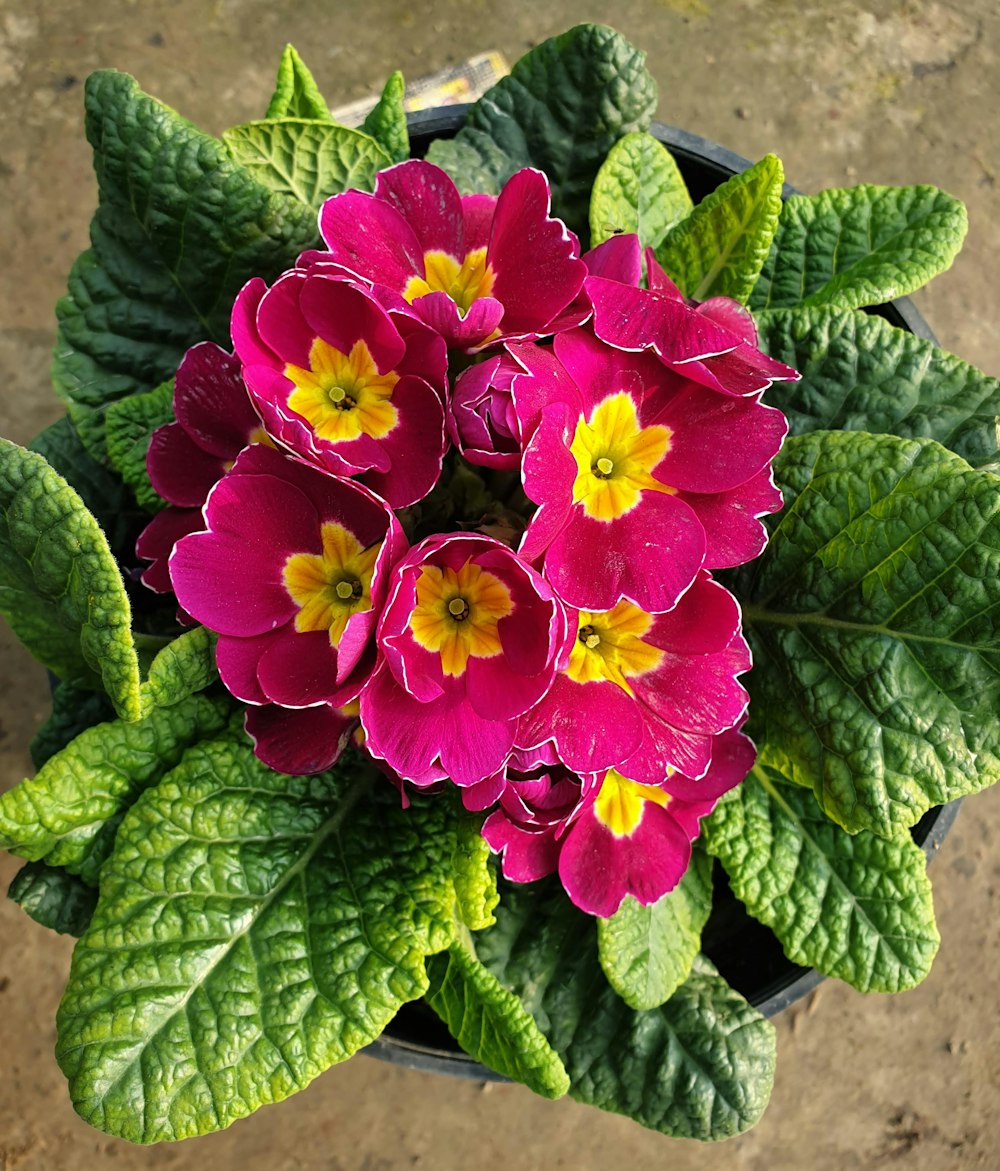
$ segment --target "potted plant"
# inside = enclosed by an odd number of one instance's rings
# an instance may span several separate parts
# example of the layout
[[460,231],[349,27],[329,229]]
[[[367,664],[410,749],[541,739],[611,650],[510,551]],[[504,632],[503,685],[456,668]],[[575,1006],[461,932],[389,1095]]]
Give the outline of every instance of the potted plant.
[[997,545],[997,383],[868,309],[911,291],[952,262],[966,228],[962,205],[935,188],[854,188],[782,199],[782,166],[771,155],[695,202],[672,155],[649,131],[656,91],[638,53],[609,28],[584,24],[542,45],[413,161],[396,74],[360,132],[337,126],[298,55],[287,49],[265,117],[210,139],[113,71],[88,81],[86,119],[101,191],[91,237],[61,302],[54,382],[69,414],[25,449],[0,444],[0,603],[14,631],[56,678],[52,716],[33,743],[39,774],[0,797],[0,844],[27,860],[10,893],[37,920],[80,935],[58,1020],[58,1056],[81,1116],[109,1133],[145,1143],[205,1133],[289,1094],[378,1037],[403,1005],[422,1000],[474,1059],[551,1097],[566,1093],[673,1135],[722,1139],[752,1126],[765,1107],[774,1071],[773,1027],[713,964],[725,906],[707,934],[714,889],[727,886],[794,962],[869,990],[900,991],[925,976],[938,944],[923,851],[909,833],[925,814],[996,779],[993,568]]

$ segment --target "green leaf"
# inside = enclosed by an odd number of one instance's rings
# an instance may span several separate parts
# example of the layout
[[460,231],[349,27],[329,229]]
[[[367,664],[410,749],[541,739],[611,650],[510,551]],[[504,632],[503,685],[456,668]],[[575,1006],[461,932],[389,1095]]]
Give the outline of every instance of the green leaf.
[[569,1078],[560,1059],[520,1000],[497,980],[462,943],[455,943],[443,954],[429,958],[427,968],[430,985],[424,998],[448,1027],[453,1036],[470,1056],[499,1073],[527,1086],[536,1093],[551,1099],[562,1097],[569,1088]]
[[685,295],[700,301],[722,295],[746,303],[759,278],[778,226],[782,207],[783,168],[779,158],[769,154],[747,170],[729,179],[697,205],[687,218],[671,228],[656,251],[656,257]]
[[706,846],[725,867],[733,891],[753,916],[771,928],[791,961],[843,980],[862,991],[896,992],[916,986],[928,973],[939,944],[925,854],[905,831],[890,840],[864,831],[852,836],[827,819],[809,791],[787,781],[778,771],[758,764],[744,782],[729,793],[702,826]]
[[657,247],[668,230],[687,216],[692,209],[692,201],[676,163],[666,148],[650,134],[641,131],[631,133],[622,138],[611,148],[595,179],[591,196],[589,218],[592,247],[602,243],[618,232],[638,233],[642,247]]
[[644,65],[645,57],[614,30],[604,25],[581,24],[534,47],[514,65],[510,74],[499,81],[473,105],[456,140],[466,143],[474,130],[485,134],[518,166],[536,166],[545,172],[552,186],[554,214],[567,221],[574,230],[586,231],[591,188],[600,167],[614,143],[625,134],[647,128],[656,109],[656,83]]
[[120,818],[144,789],[155,785],[181,758],[186,749],[202,737],[214,735],[226,726],[230,702],[198,695],[133,722],[113,721],[88,728],[44,764],[35,777],[22,782],[0,796],[0,846],[31,861],[43,860],[79,875],[90,885],[96,885],[99,871],[109,854]]
[[775,466],[786,504],[763,556],[736,580],[755,660],[750,679],[752,733],[760,746],[760,762],[814,791],[824,811],[852,833],[867,829],[888,838],[913,825],[929,807],[984,788],[1000,776],[1000,477],[975,470],[934,442],[854,433],[816,432],[788,440]]
[[967,214],[962,202],[932,186],[893,187],[862,185],[850,188],[829,189],[812,196],[793,196],[785,201],[771,251],[750,302],[751,310],[826,305],[844,309],[880,304],[914,291],[950,266],[961,247],[967,228]]
[[38,862],[28,862],[16,875],[8,891],[8,896],[37,923],[57,932],[79,937],[87,928],[97,902],[97,892],[76,877],[63,870]]
[[148,475],[146,458],[153,431],[174,420],[173,401],[174,385],[172,378],[145,394],[135,394],[109,404],[106,414],[105,427],[107,453],[111,464],[134,494],[140,507],[151,513],[159,512],[167,504],[153,488]]
[[410,147],[406,116],[403,104],[405,85],[402,72],[396,70],[387,79],[379,101],[364,120],[362,130],[376,140],[394,164],[410,158]]
[[101,897],[91,926],[75,950],[68,987],[59,1011],[57,1054],[77,1110],[92,1126],[134,1142],[170,1141],[223,1128],[262,1105],[284,1098],[377,1037],[402,1004],[421,996],[428,986],[424,957],[447,948],[455,930],[455,898],[449,870],[455,843],[447,801],[419,796],[403,811],[397,793],[379,776],[347,770],[313,777],[287,777],[256,761],[248,745],[228,741],[203,743],[190,750],[179,767],[139,800],[122,823],[114,854],[102,874]]
[[425,156],[427,160],[446,171],[462,194],[480,193],[498,195],[505,183],[519,168],[519,163],[508,156],[486,133],[464,127],[459,137],[451,139],[438,139],[432,142]]
[[293,46],[286,43],[280,62],[274,91],[265,115],[267,119],[302,118],[332,121],[329,105],[322,96],[312,75]]
[[37,731],[31,741],[29,748],[35,768],[39,769],[53,756],[83,731],[97,723],[104,722],[114,718],[113,707],[103,692],[80,688],[66,683],[61,683],[54,689],[52,712],[46,721]]
[[99,185],[100,203],[91,225],[92,247],[76,260],[70,274],[68,295],[57,304],[58,336],[52,377],[87,448],[96,459],[104,459],[103,412],[108,402],[155,386],[172,376],[188,346],[209,338],[228,349],[230,311],[237,292],[252,275],[271,282],[317,239],[315,213],[297,201],[269,190],[231,160],[224,146],[139,90],[133,78],[110,70],[93,73],[86,84],[86,125]]
[[67,682],[91,688],[103,686],[121,716],[135,719],[139,708],[139,669],[130,631],[130,606],[120,574],[103,532],[76,492],[47,463],[43,457],[0,438],[0,609],[16,634],[36,659]]
[[316,211],[327,197],[352,188],[372,191],[377,171],[390,165],[391,159],[376,141],[362,132],[324,121],[287,118],[278,120],[251,122],[226,131],[223,138],[233,158],[260,184],[281,195],[291,197]]
[[459,918],[469,930],[478,931],[495,923],[494,910],[499,900],[494,863],[490,849],[480,831],[482,818],[463,813],[458,816],[456,827],[456,848],[452,863],[452,875],[456,893]]
[[143,715],[149,715],[154,709],[174,705],[218,681],[218,674],[215,663],[215,650],[216,636],[204,627],[197,627],[179,636],[158,652],[150,665],[147,677],[140,687],[140,698]]
[[615,916],[597,921],[600,963],[610,984],[629,1006],[638,1010],[655,1009],[667,1001],[689,976],[701,945],[701,934],[712,908],[712,862],[701,851],[695,849],[690,867],[676,888],[651,906],[643,906],[629,895]]
[[631,1117],[643,1125],[672,1136],[711,1140],[727,1138],[752,1127],[762,1114],[771,1091],[775,1065],[774,1028],[718,975],[707,959],[698,956],[687,980],[663,1007],[639,1013],[628,1007],[609,986],[599,965],[593,920],[574,909],[558,886],[534,884],[530,887],[505,888],[497,913],[497,925],[475,937],[479,958],[507,988],[519,996],[563,1061],[570,1078],[570,1095],[582,1102]]
[[1000,436],[996,420],[1000,412],[1000,382],[932,344],[873,315],[829,308],[797,309],[763,311],[756,317],[763,349],[798,370],[803,378],[797,383],[775,383],[768,392],[768,402],[786,413],[793,435],[820,429],[864,431],[935,439],[977,467],[1000,468]]
[[68,417],[63,417],[39,433],[28,445],[28,449],[37,452],[78,494],[105,533],[112,548],[118,549],[123,545],[127,528],[125,513],[127,501],[126,494],[120,481],[102,465],[89,455]]

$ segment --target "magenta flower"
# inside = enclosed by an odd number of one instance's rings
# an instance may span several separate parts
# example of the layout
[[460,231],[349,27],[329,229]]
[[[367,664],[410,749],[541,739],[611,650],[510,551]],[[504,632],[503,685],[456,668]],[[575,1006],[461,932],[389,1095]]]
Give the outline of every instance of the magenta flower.
[[722,507],[740,515],[741,545],[728,541],[727,552],[745,562],[759,553],[765,541],[763,525],[747,532],[742,485],[754,483],[750,497],[756,506],[763,497],[755,477],[766,472],[788,429],[782,412],[763,405],[757,396],[735,398],[677,374],[651,351],[632,353],[601,340],[584,328],[556,335],[552,353],[519,344],[511,351],[529,373],[515,378],[513,394],[522,436],[527,439],[521,467],[525,493],[540,506],[525,533],[520,552],[530,561],[544,557],[545,573],[563,600],[580,609],[608,611],[623,599],[652,614],[671,609],[701,569],[718,567],[700,511],[706,497],[714,519]]
[[546,696],[520,719],[516,743],[527,750],[550,742],[559,761],[575,773],[592,773],[613,767],[629,778],[646,784],[660,784],[673,770],[695,778],[709,769],[714,737],[743,720],[749,698],[736,677],[750,667],[749,651],[740,631],[740,612],[735,598],[703,571],[671,612],[650,615],[625,600],[607,612],[570,611],[570,636],[560,659],[560,672]]
[[250,704],[302,708],[324,703],[339,706],[356,697],[374,664],[373,636],[391,568],[407,549],[401,528],[385,502],[357,482],[335,478],[267,447],[253,446],[241,454],[231,471],[215,486],[204,508],[205,530],[180,539],[170,560],[170,574],[179,602],[195,619],[219,634],[216,655],[221,680],[236,697]]
[[514,470],[520,466],[521,448],[518,424],[511,393],[513,378],[524,370],[509,354],[504,353],[476,364],[463,371],[456,380],[449,405],[448,426],[451,439],[467,461],[475,465]]
[[327,770],[336,762],[358,727],[358,704],[356,700],[342,707],[324,704],[301,708],[289,708],[271,704],[249,707],[245,714],[244,727],[253,742],[255,754],[269,767],[279,772],[294,775],[310,775]]
[[424,498],[437,481],[446,444],[442,397],[447,358],[444,345],[432,332],[405,315],[390,313],[353,280],[331,275],[320,267],[287,271],[269,290],[261,279],[253,278],[239,293],[232,313],[232,332],[248,389],[272,436],[294,453],[336,475],[358,478],[397,509]]
[[380,665],[361,697],[361,719],[369,751],[405,779],[420,785],[446,776],[462,787],[474,785],[497,773],[512,752],[517,717],[536,703],[553,681],[557,646],[564,635],[564,618],[546,582],[505,545],[489,537],[462,533],[425,538],[398,566],[378,632]]
[[329,198],[320,212],[320,229],[329,250],[328,255],[312,254],[312,259],[326,259],[396,297],[445,339],[449,347],[468,351],[502,338],[532,338],[542,335],[575,298],[586,274],[576,238],[561,221],[550,216],[549,182],[541,172],[523,168],[508,181],[499,197],[483,195],[461,196],[447,173],[423,160],[411,160],[381,171],[373,195],[352,190]]

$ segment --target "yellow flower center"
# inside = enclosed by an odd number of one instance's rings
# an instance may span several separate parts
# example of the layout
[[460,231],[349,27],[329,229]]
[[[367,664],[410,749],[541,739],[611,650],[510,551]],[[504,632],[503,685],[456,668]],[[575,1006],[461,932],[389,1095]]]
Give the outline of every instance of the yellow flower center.
[[417,298],[436,291],[444,292],[454,301],[464,316],[475,300],[490,295],[495,281],[495,275],[491,266],[486,263],[486,247],[469,252],[461,262],[453,256],[440,250],[432,250],[424,253],[425,274],[423,278],[414,276],[408,281],[403,293],[404,298],[411,303]]
[[641,640],[652,625],[653,617],[624,599],[610,611],[598,613],[580,611],[578,635],[573,645],[566,673],[574,682],[583,683],[607,680],[616,684],[630,696],[634,694],[627,680],[656,669],[665,652]]
[[671,494],[674,490],[658,482],[650,474],[670,449],[671,429],[662,425],[640,427],[632,395],[620,391],[606,398],[595,407],[589,420],[579,419],[570,449],[577,462],[578,471],[573,488],[573,502],[582,504],[587,517],[608,522],[631,510],[639,501],[643,489]]
[[416,584],[416,604],[409,623],[415,641],[423,648],[440,655],[444,675],[455,677],[464,673],[470,657],[489,658],[498,655],[502,650],[497,627],[498,621],[513,612],[514,604],[509,589],[499,578],[468,560],[458,571],[433,565],[424,566]]
[[289,363],[283,373],[296,385],[288,400],[288,407],[304,418],[320,438],[336,443],[354,440],[364,433],[377,439],[389,433],[397,423],[397,412],[390,400],[399,376],[394,372],[380,373],[365,342],[359,339],[346,355],[317,336],[310,347],[309,370]]
[[303,553],[290,556],[283,569],[283,585],[300,609],[295,618],[295,629],[299,632],[328,631],[331,645],[338,646],[350,616],[372,608],[370,585],[381,542],[365,549],[350,531],[335,522],[324,522],[321,531],[323,551],[319,555]]
[[624,777],[614,769],[610,769],[605,776],[594,806],[595,816],[618,838],[630,836],[641,823],[646,802],[650,802],[661,807],[666,807],[670,800],[669,794],[655,786],[641,785]]

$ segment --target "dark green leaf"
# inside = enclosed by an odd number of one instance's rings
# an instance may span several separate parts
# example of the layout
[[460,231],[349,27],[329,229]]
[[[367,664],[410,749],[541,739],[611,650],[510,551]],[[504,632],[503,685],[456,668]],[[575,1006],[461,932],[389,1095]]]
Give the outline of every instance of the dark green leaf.
[[274,91],[265,115],[267,119],[292,118],[318,119],[332,121],[329,107],[319,90],[311,73],[291,44],[286,44],[280,62]]
[[843,309],[877,305],[916,290],[950,266],[961,247],[967,228],[967,213],[961,201],[931,186],[889,187],[862,185],[850,188],[829,189],[812,196],[791,196],[784,204],[771,251],[750,302],[751,309],[828,305]]
[[535,886],[505,889],[497,914],[497,925],[476,936],[478,956],[503,985],[519,996],[563,1061],[571,1080],[570,1094],[579,1101],[631,1117],[643,1125],[672,1136],[714,1140],[730,1137],[753,1126],[763,1113],[772,1088],[775,1064],[774,1028],[717,974],[707,959],[698,956],[688,979],[663,1007],[643,1012],[632,1011],[609,986],[599,965],[594,922],[571,907],[561,889]]
[[405,86],[403,74],[396,70],[387,79],[379,101],[365,119],[362,130],[376,140],[394,164],[409,159],[410,150],[406,116],[403,104]]
[[425,157],[429,161],[447,172],[463,195],[479,193],[498,195],[503,186],[519,167],[519,163],[512,159],[485,133],[465,127],[458,138],[438,139],[431,143]]
[[779,223],[783,174],[781,162],[773,155],[767,155],[752,167],[728,180],[708,196],[685,218],[668,232],[656,252],[657,258],[685,295],[700,301],[719,295],[729,296],[745,304],[758,280]]
[[97,902],[97,892],[87,885],[79,878],[65,871],[41,862],[28,862],[16,875],[8,891],[8,896],[39,924],[57,932],[79,937],[87,928]]
[[642,247],[657,247],[667,231],[687,216],[692,208],[692,201],[677,165],[667,149],[649,133],[638,131],[624,136],[613,146],[595,178],[590,204],[590,221],[591,245],[596,246],[619,232],[638,233]]
[[928,973],[939,944],[925,854],[906,831],[889,840],[865,831],[851,836],[826,817],[809,791],[788,781],[772,768],[758,764],[747,779],[725,797],[702,828],[708,850],[719,858],[729,877],[732,890],[754,916],[773,930],[791,961],[843,980],[862,991],[897,992],[917,985]]
[[852,833],[867,829],[889,838],[914,824],[926,809],[994,783],[1000,771],[1000,478],[974,469],[934,442],[854,433],[816,432],[787,441],[776,465],[786,504],[763,556],[736,581],[755,658],[750,680],[751,716],[762,762],[813,791],[825,812]]
[[106,414],[106,446],[110,462],[134,494],[139,505],[148,512],[154,513],[162,509],[166,504],[153,488],[148,475],[146,457],[152,435],[157,428],[173,421],[173,378],[147,393],[135,394],[109,404]]
[[799,383],[775,383],[768,393],[768,402],[787,413],[793,435],[820,429],[864,431],[935,439],[975,466],[996,470],[1000,465],[1000,382],[925,340],[893,326],[878,316],[829,308],[768,310],[757,315],[762,347],[766,352],[798,370],[803,375]]
[[67,682],[93,688],[103,686],[121,716],[135,719],[139,710],[139,668],[130,630],[130,608],[122,579],[103,532],[76,492],[39,455],[0,438],[0,609],[16,634],[38,661]]
[[90,928],[77,946],[58,1020],[58,1054],[76,1109],[92,1126],[135,1142],[174,1140],[220,1129],[260,1106],[286,1097],[375,1039],[403,1003],[421,996],[428,986],[424,958],[449,946],[455,929],[455,897],[449,869],[455,846],[447,800],[419,796],[403,811],[397,793],[380,776],[344,770],[311,778],[276,774],[255,759],[248,745],[230,741],[203,743],[188,751],[181,765],[137,802],[121,825],[114,854],[102,874],[101,897]]
[[635,1009],[654,1009],[665,1003],[689,976],[701,946],[701,935],[712,906],[712,862],[699,850],[695,850],[690,867],[676,888],[651,906],[644,906],[629,896],[614,917],[597,921],[600,963],[610,984],[628,1005]]
[[53,705],[51,714],[35,734],[29,746],[32,759],[36,769],[40,769],[46,761],[87,728],[114,718],[113,707],[103,692],[80,688],[66,683],[60,683],[53,692]]
[[52,378],[90,453],[104,459],[103,410],[110,401],[157,385],[172,376],[188,346],[208,338],[228,348],[230,311],[237,292],[251,275],[271,281],[316,239],[315,214],[301,203],[267,189],[231,160],[224,146],[139,90],[133,78],[111,71],[100,71],[90,76],[86,88],[86,125],[100,190],[100,204],[91,225],[92,247],[78,258],[70,273],[68,294],[57,305],[59,330]]

